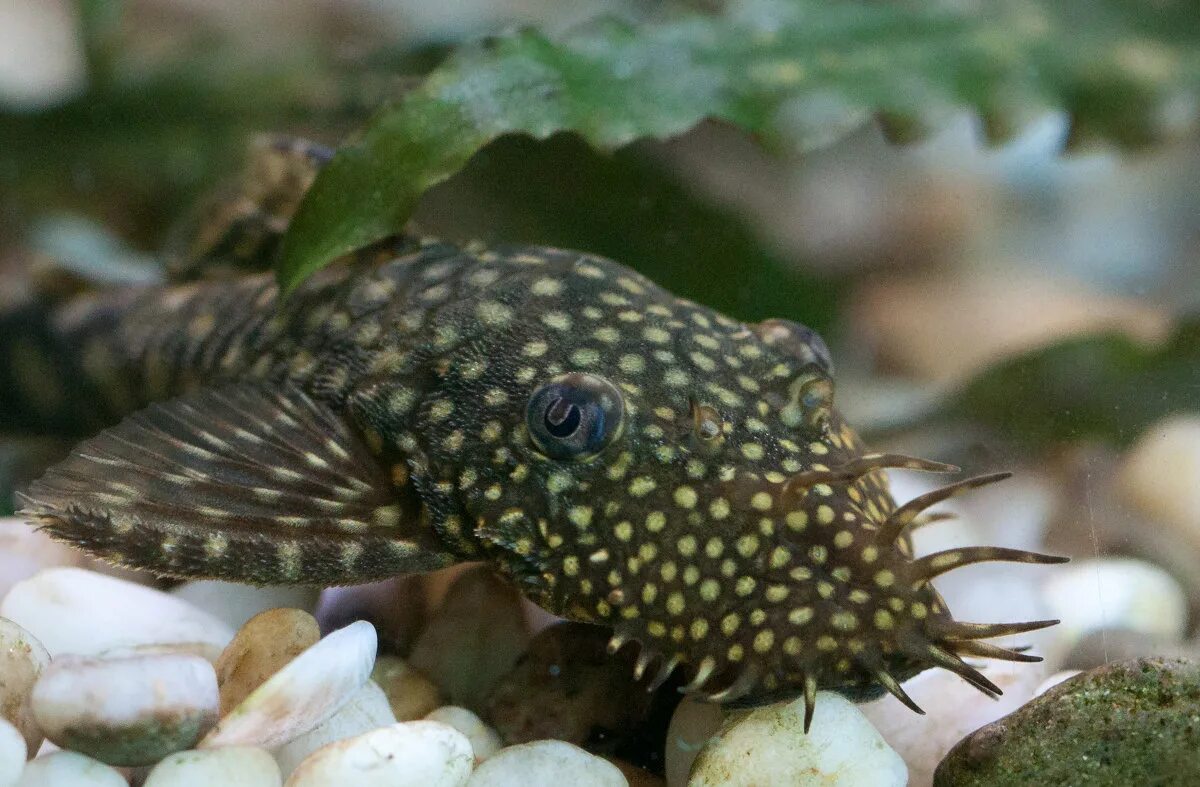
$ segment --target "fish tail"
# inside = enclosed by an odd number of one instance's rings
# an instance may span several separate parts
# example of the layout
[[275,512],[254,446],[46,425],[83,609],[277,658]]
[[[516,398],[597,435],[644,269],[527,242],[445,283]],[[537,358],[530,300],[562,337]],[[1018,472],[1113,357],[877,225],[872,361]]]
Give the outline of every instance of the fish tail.
[[0,309],[0,433],[80,435],[106,421],[104,414],[98,411],[95,389],[81,372],[78,354],[69,351],[54,324],[55,304],[47,299],[36,298]]

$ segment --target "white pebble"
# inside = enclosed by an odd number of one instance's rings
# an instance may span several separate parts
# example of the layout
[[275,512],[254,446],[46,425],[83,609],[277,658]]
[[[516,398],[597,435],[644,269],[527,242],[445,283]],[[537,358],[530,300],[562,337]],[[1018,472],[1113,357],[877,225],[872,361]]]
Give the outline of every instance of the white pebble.
[[501,750],[479,766],[471,776],[468,787],[561,787],[568,784],[574,787],[625,787],[629,783],[615,765],[576,746],[562,741],[543,740],[512,746]]
[[0,787],[11,787],[17,782],[25,765],[27,755],[26,743],[24,737],[18,729],[7,721],[0,719]]
[[150,772],[142,787],[280,787],[282,780],[279,768],[269,753],[263,749],[248,747],[225,747],[220,749],[183,751],[170,755],[157,764]]
[[1122,497],[1166,525],[1186,533],[1184,540],[1194,546],[1200,539],[1200,485],[1195,482],[1200,476],[1200,413],[1171,416],[1148,427],[1125,457],[1117,477],[1117,486]]
[[16,787],[128,787],[128,781],[116,770],[98,761],[79,753],[67,751],[59,751],[39,757],[27,763],[18,782]]
[[424,718],[429,721],[437,721],[448,725],[463,733],[470,741],[477,763],[486,760],[499,751],[503,744],[498,732],[484,722],[473,711],[457,706],[444,706],[434,710]]
[[841,696],[831,692],[818,692],[810,733],[804,734],[804,699],[764,707],[730,717],[710,744],[701,752],[694,765],[689,787],[748,787],[762,785],[820,784],[830,787],[905,787],[908,776],[904,761],[885,741],[857,707]]
[[32,689],[38,677],[49,662],[50,657],[43,645],[25,629],[9,620],[0,617],[0,715],[17,727],[25,739],[28,755],[33,756],[41,745],[44,736],[33,715],[30,700]]
[[75,568],[55,568],[45,570],[13,587],[0,606],[0,613],[30,631],[55,658],[62,654],[98,655],[107,651],[149,645],[189,645],[214,661],[234,635],[233,629],[220,620],[163,592],[94,572]]
[[1051,616],[1062,621],[1056,628],[1058,647],[1055,656],[1062,654],[1091,632],[1106,629],[1122,629],[1161,638],[1168,642],[1182,640],[1187,625],[1187,603],[1184,591],[1172,576],[1158,566],[1135,559],[1106,557],[1071,563],[1058,569],[1043,585],[1042,592]]
[[704,702],[689,697],[682,700],[676,708],[669,724],[665,746],[665,774],[668,787],[684,787],[693,764],[700,751],[716,733],[724,720],[724,712],[719,704]]
[[374,787],[461,787],[466,784],[474,764],[474,756],[467,738],[455,729],[437,722],[416,721],[398,723],[346,740],[333,743],[318,750],[302,763],[286,782],[286,787],[329,787],[333,785],[370,785]]
[[23,519],[15,517],[0,517],[0,599],[16,584],[47,568],[66,565],[77,566],[87,558],[84,553],[64,543],[55,541],[44,532],[36,530]]
[[109,764],[127,766],[151,765],[170,753],[190,748],[217,718],[218,697],[215,673],[210,662],[193,655],[172,654],[114,659],[87,659],[71,656],[50,663],[34,686],[31,703],[34,716],[48,738],[63,748],[79,751]]
[[929,787],[935,768],[948,751],[967,734],[1017,709],[1031,697],[1034,689],[1047,673],[1042,664],[996,662],[987,662],[980,671],[1004,691],[995,701],[986,696],[954,674],[940,668],[926,670],[903,684],[903,688],[916,703],[926,711],[926,715],[917,715],[889,694],[858,707],[887,742],[904,760],[908,767],[911,787]]
[[375,659],[377,639],[373,625],[364,621],[358,621],[325,637],[274,674],[220,721],[216,728],[203,739],[197,749],[236,745],[274,748],[294,740],[325,722],[350,700],[369,678]]
[[173,596],[221,620],[234,629],[239,629],[254,616],[269,609],[280,608],[294,608],[310,611],[315,607],[319,592],[316,588],[301,586],[274,586],[260,587],[215,580],[197,580],[184,583],[168,592]]
[[276,750],[275,756],[284,778],[288,777],[306,758],[318,749],[331,743],[357,736],[369,731],[394,724],[396,720],[386,694],[374,681],[368,680],[346,705],[325,722],[309,732],[300,736]]

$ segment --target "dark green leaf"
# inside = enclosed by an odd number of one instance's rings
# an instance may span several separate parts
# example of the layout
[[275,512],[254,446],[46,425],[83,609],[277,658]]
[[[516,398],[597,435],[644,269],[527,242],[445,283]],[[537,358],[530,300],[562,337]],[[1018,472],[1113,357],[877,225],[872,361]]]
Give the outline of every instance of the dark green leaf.
[[477,151],[503,134],[521,132],[542,139],[562,130],[576,131],[595,146],[609,150],[639,139],[676,135],[709,116],[757,133],[806,147],[824,142],[874,114],[885,114],[891,127],[916,128],[952,109],[970,106],[984,115],[986,127],[1002,134],[1008,117],[1046,106],[1061,107],[1075,116],[1079,135],[1101,134],[1126,143],[1143,143],[1161,133],[1168,106],[1194,107],[1200,85],[1200,4],[1195,0],[1165,0],[1149,5],[1140,0],[995,0],[964,10],[937,3],[806,0],[748,0],[719,15],[694,15],[637,27],[614,22],[596,23],[554,40],[529,30],[461,49],[400,102],[378,113],[358,142],[343,149],[317,180],[286,236],[278,274],[288,288],[331,259],[402,228],[425,190],[453,174]]
[[1119,334],[1069,340],[1027,354],[994,367],[970,382],[953,400],[948,409],[950,414],[966,417],[990,427],[1012,439],[1040,444],[1079,439],[1099,439],[1118,444],[1129,443],[1154,421],[1174,412],[1200,410],[1200,316],[1184,321],[1165,345],[1149,349]]

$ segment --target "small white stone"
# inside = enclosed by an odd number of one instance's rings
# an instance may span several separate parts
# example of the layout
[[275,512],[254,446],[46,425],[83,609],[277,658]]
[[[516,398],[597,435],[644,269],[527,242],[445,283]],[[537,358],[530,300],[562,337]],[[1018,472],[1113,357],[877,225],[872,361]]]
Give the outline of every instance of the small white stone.
[[1182,640],[1187,625],[1187,601],[1184,591],[1171,575],[1155,565],[1134,559],[1122,558],[1101,558],[1075,562],[1057,569],[1041,589],[1051,617],[1062,620],[1056,630],[1058,647],[1049,660],[1053,664],[1064,653],[1090,633],[1104,629],[1121,629],[1157,637],[1169,642]]
[[426,720],[444,723],[463,733],[470,741],[477,763],[489,758],[502,748],[503,743],[498,732],[484,722],[479,716],[467,709],[457,706],[444,706],[436,709],[426,716]]
[[27,754],[26,743],[24,737],[18,729],[7,721],[0,719],[0,787],[11,787],[17,782],[25,765]]
[[1081,674],[1081,670],[1073,669],[1071,670],[1064,670],[1053,674],[1037,686],[1032,696],[1037,697],[1041,695],[1058,684],[1075,676]]
[[216,719],[218,703],[216,677],[211,663],[194,655],[171,654],[100,660],[69,657],[54,661],[46,668],[34,687],[31,700],[34,716],[47,737],[63,748],[78,751],[112,765],[132,766],[151,765],[168,754],[191,747]]
[[274,748],[294,740],[325,722],[350,700],[369,678],[376,654],[377,640],[373,625],[364,621],[358,621],[327,636],[298,656],[251,693],[202,740],[197,748],[207,748],[238,745]]
[[38,677],[51,659],[43,645],[24,628],[9,620],[0,617],[0,716],[14,724],[24,737],[29,757],[33,756],[41,745],[44,736],[33,715],[30,703],[32,689]]
[[185,645],[214,661],[234,635],[233,629],[218,619],[162,592],[126,581],[78,568],[56,568],[45,570],[13,587],[0,605],[0,613],[30,631],[55,658],[63,654],[98,655],[107,651],[149,645]]
[[311,611],[317,604],[318,589],[299,585],[278,585],[266,587],[257,587],[236,582],[223,582],[213,579],[198,579],[181,585],[169,591],[171,595],[225,622],[230,628],[239,629],[251,618],[261,612],[282,607]]
[[14,584],[33,576],[43,569],[63,565],[77,566],[85,560],[85,553],[61,542],[54,541],[44,532],[38,531],[22,519],[14,517],[0,517],[0,598],[4,597]]
[[1194,547],[1200,543],[1200,485],[1195,480],[1200,477],[1200,413],[1189,413],[1169,417],[1148,427],[1125,457],[1117,477],[1117,488],[1122,497],[1142,511],[1183,534],[1182,541],[1189,542]]
[[669,724],[665,746],[665,774],[668,787],[685,787],[692,766],[700,751],[716,734],[724,719],[724,713],[720,705],[709,702],[702,702],[689,697],[682,700],[676,708]]
[[958,741],[971,732],[1015,710],[1031,698],[1034,689],[1047,673],[1044,665],[993,661],[981,666],[980,671],[1004,691],[1000,697],[993,700],[948,671],[936,668],[927,670],[904,683],[903,688],[916,703],[926,711],[926,715],[917,715],[889,694],[858,707],[908,766],[911,787],[929,787],[936,765]]
[[568,784],[574,787],[627,787],[628,781],[615,765],[576,746],[562,741],[544,740],[504,748],[480,765],[471,776],[468,787],[561,787]]
[[335,742],[318,750],[302,763],[286,782],[287,787],[323,787],[358,784],[376,787],[461,787],[467,783],[474,765],[474,756],[467,738],[455,729],[437,722],[415,721],[398,723],[346,740]]
[[183,751],[170,755],[157,764],[150,772],[142,787],[280,787],[282,779],[277,763],[266,750],[250,747],[225,747],[220,749]]
[[805,704],[803,699],[762,707],[743,714],[731,715],[712,742],[702,750],[693,767],[688,787],[749,787],[761,785],[821,784],[830,787],[905,787],[908,776],[904,761],[885,741],[857,707],[841,696],[831,692],[818,692],[811,730],[806,735],[803,728]]
[[346,705],[321,725],[277,749],[275,755],[284,779],[288,777],[307,757],[320,748],[334,742],[351,738],[376,729],[394,724],[396,720],[386,694],[374,681],[368,680]]
[[16,787],[128,787],[128,782],[121,773],[107,765],[79,753],[67,751],[59,751],[36,758],[27,763],[18,782]]

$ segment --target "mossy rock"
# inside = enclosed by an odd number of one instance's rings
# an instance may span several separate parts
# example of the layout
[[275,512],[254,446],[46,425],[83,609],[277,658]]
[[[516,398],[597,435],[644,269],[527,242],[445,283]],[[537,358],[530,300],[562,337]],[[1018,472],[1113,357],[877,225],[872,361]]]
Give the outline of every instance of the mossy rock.
[[1200,663],[1189,659],[1141,658],[1102,666],[1063,682],[1007,716],[980,729],[960,741],[939,765],[934,776],[934,787],[1057,785],[1200,785]]

